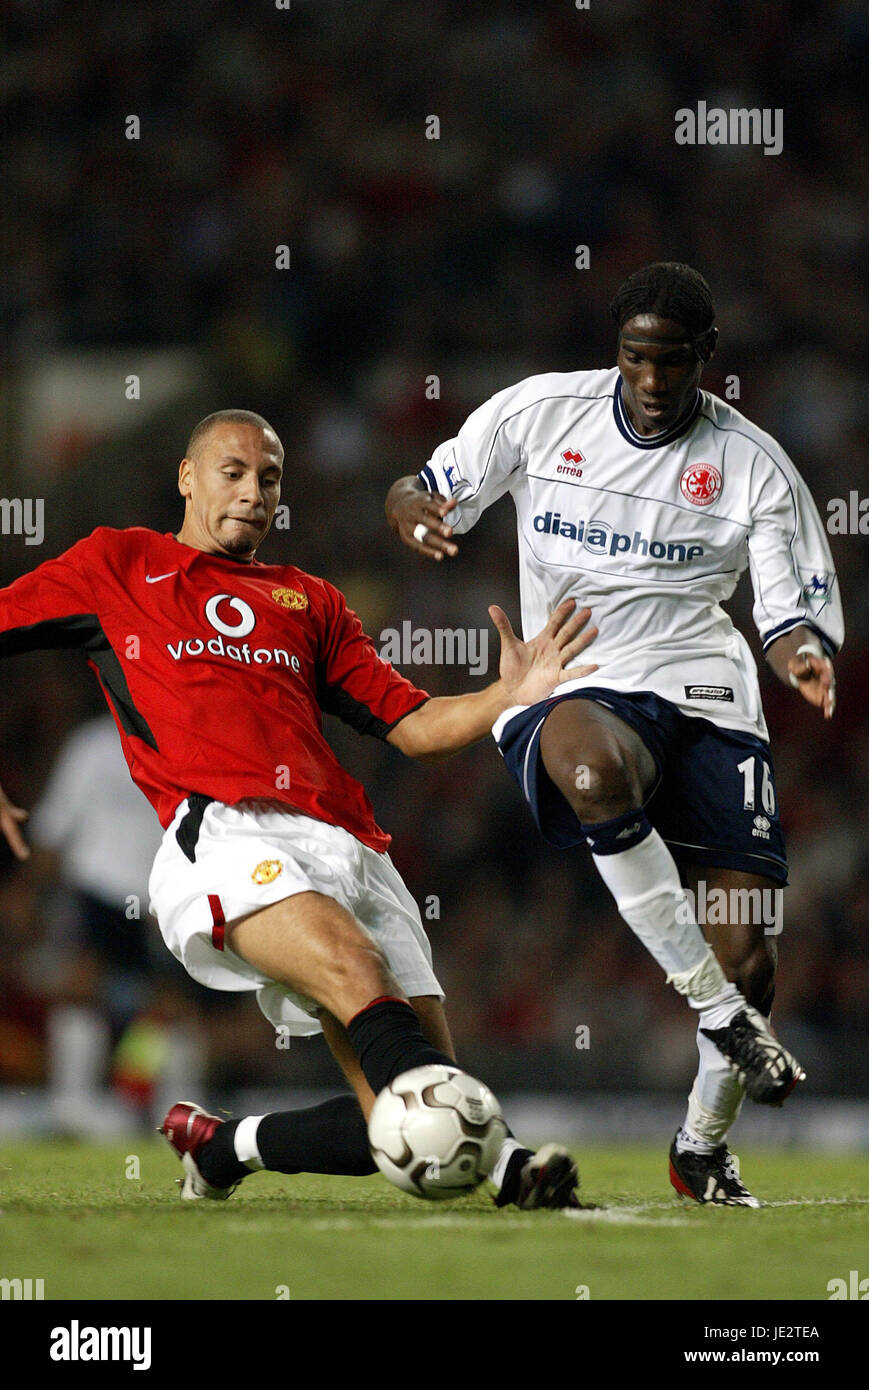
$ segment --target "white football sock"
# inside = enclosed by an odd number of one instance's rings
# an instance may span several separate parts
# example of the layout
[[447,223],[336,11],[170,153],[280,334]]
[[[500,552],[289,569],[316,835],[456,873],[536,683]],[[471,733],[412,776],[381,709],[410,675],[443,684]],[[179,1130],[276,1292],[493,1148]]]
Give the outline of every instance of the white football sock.
[[514,1138],[509,1137],[504,1140],[497,1159],[490,1175],[490,1180],[500,1189],[502,1187],[507,1166],[512,1155],[518,1150],[527,1150],[528,1146],[520,1143]]
[[258,1149],[257,1142],[257,1129],[264,1116],[246,1116],[237,1124],[233,1138],[234,1149],[237,1159],[253,1171],[263,1170],[265,1166]]
[[677,1149],[689,1148],[696,1152],[708,1152],[725,1142],[729,1130],[737,1118],[744,1098],[744,1089],[730,1066],[711,1040],[698,1029],[697,1042],[700,1055],[700,1066],[689,1097],[687,1113],[677,1144]]
[[[732,1018],[744,1001],[735,986],[729,984],[703,935],[680,881],[676,864],[659,833],[653,829],[640,843],[618,853],[592,856],[602,878],[613,895],[621,915],[665,972],[668,980],[681,993],[687,995],[691,1006],[703,1010],[704,1026],[722,1026]],[[706,1020],[706,1011],[715,1008],[715,1024]]]
[[686,1121],[678,1131],[675,1140],[676,1149],[679,1154],[688,1152],[707,1155],[713,1152],[716,1145],[707,1140],[699,1138],[688,1126]]

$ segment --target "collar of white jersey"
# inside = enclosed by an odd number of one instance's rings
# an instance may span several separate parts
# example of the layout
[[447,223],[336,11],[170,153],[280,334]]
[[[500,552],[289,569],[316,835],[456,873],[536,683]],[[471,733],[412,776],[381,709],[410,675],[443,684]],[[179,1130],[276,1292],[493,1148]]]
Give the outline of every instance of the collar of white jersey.
[[702,394],[698,388],[693,402],[678,420],[668,429],[652,435],[640,435],[630,421],[622,397],[622,379],[619,374],[613,398],[613,410],[616,425],[623,436],[635,447],[648,450],[667,445],[685,433],[692,424],[700,409]]

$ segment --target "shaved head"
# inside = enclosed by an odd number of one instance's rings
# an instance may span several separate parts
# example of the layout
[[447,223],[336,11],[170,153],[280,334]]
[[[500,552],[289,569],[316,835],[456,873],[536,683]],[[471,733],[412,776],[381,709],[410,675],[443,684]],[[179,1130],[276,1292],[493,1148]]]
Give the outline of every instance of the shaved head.
[[[250,425],[263,431],[268,431],[277,439],[276,432],[265,418],[254,412],[238,409],[225,409],[208,415],[195,426],[188,441],[186,452],[187,458],[196,459],[202,445],[214,428],[222,423]],[[283,458],[283,448],[277,440],[281,458]]]
[[280,498],[284,448],[270,424],[261,415],[245,410],[223,410],[205,417],[193,430],[179,468],[179,490],[185,499],[185,518],[177,539],[200,550],[249,563],[269,530]]

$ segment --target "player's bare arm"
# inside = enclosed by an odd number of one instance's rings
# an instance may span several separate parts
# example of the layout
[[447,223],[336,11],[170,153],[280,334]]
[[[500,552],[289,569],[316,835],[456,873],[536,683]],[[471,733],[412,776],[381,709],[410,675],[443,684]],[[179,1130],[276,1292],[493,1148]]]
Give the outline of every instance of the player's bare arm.
[[594,672],[596,665],[566,666],[594,640],[598,629],[588,626],[592,611],[586,607],[575,612],[575,600],[569,599],[557,607],[542,631],[527,644],[516,636],[505,612],[494,604],[488,610],[501,639],[500,679],[482,691],[459,696],[436,697],[408,715],[387,734],[388,741],[408,756],[433,761],[457,752],[488,735],[497,717],[512,706],[534,704],[544,699],[558,684]]
[[458,553],[458,547],[452,539],[452,528],[445,519],[449,513],[457,504],[455,499],[447,499],[437,493],[430,493],[415,476],[406,476],[397,480],[390,489],[384,504],[389,525],[409,548],[430,559],[442,561],[445,556],[452,557]]
[[812,705],[822,709],[825,719],[831,719],[835,710],[836,696],[836,684],[832,661],[824,652],[817,635],[807,626],[799,626],[776,640],[767,649],[766,658],[774,672],[783,683],[792,685]]

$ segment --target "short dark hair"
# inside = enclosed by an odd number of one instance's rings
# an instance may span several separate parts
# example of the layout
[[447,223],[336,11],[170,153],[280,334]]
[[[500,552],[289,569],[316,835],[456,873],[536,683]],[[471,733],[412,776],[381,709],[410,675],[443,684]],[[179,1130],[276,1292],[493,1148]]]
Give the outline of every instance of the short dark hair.
[[640,314],[653,314],[680,323],[686,329],[693,340],[704,337],[713,326],[715,318],[715,306],[708,283],[700,273],[686,264],[674,262],[657,262],[640,269],[627,278],[619,288],[610,305],[610,310],[620,330],[627,321]]
[[226,422],[252,425],[264,430],[268,430],[277,436],[276,432],[267,420],[255,412],[239,409],[226,409],[212,413],[200,421],[194,428],[187,443],[186,456],[191,458],[197,445],[216,425]]

